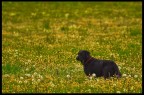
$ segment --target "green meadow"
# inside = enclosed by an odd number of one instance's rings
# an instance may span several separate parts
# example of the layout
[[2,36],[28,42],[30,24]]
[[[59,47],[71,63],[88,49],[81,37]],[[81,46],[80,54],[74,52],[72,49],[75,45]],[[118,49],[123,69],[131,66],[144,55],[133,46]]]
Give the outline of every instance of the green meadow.
[[[2,93],[142,93],[142,2],[46,2],[43,1],[39,2],[2,2]],[[98,59],[105,59],[114,60],[117,64],[122,74],[122,78],[119,79],[115,78],[111,78],[106,80],[102,77],[96,78],[88,78],[84,73],[82,64],[75,59],[79,50],[88,50],[92,56]]]

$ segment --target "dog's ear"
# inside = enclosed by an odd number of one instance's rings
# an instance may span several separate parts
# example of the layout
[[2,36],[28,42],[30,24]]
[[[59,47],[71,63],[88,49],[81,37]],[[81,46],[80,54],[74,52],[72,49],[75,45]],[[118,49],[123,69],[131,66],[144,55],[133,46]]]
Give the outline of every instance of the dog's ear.
[[85,50],[85,55],[90,55],[90,52],[89,52]]
[[89,52],[85,50],[84,51],[85,58],[89,57],[90,56],[90,52]]

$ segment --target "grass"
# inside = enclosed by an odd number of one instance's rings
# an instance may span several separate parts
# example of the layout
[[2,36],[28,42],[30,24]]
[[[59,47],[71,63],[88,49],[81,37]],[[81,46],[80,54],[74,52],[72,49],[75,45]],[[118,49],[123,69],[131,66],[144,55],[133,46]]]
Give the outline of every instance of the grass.
[[[142,2],[2,2],[2,93],[142,93]],[[110,78],[109,80],[105,80],[102,77],[94,79],[95,78],[90,79],[86,77],[83,71],[83,68],[80,62],[76,61],[76,57],[79,50],[81,50],[82,48],[91,52],[91,55],[99,59],[110,59],[115,61],[119,67],[123,75],[122,79]]]

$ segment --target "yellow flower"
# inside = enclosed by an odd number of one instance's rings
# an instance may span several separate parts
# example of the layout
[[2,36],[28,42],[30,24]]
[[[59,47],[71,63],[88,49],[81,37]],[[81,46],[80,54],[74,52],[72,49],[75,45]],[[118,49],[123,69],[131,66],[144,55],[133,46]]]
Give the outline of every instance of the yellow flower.
[[15,16],[17,14],[15,13],[10,13],[10,16]]

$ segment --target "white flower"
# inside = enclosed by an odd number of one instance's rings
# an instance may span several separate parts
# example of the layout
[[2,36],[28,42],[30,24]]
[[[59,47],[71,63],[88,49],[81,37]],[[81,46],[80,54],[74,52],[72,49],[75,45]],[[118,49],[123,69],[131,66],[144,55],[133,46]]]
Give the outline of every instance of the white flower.
[[67,78],[70,78],[70,75],[67,75]]
[[18,50],[15,50],[15,52],[18,52]]
[[25,76],[30,77],[32,75],[28,74],[25,74]]
[[10,77],[10,75],[9,74],[5,74],[4,77]]
[[120,71],[121,69],[121,67],[119,66]]
[[94,73],[91,75],[94,77],[97,75]]
[[22,80],[25,78],[21,77],[19,78]]
[[128,76],[131,77],[131,75]]
[[43,76],[39,74],[38,77],[41,79],[43,79]]
[[89,79],[92,80],[92,77],[90,75]]
[[125,92],[128,90],[124,89],[122,90]]
[[119,91],[115,92],[118,93],[122,93]]
[[34,72],[34,75],[37,75],[37,72]]
[[26,71],[30,70],[28,69],[30,68],[26,68]]
[[86,90],[89,92],[91,92],[91,89]]
[[139,75],[134,75],[134,78],[137,78],[138,76]]
[[124,74],[122,76],[126,77],[128,75]]
[[27,63],[29,62],[25,62],[25,65],[29,64]]

